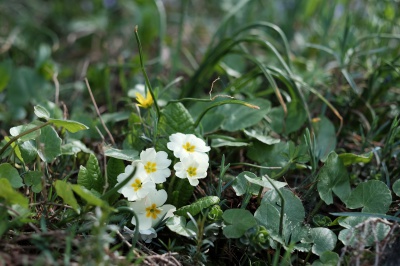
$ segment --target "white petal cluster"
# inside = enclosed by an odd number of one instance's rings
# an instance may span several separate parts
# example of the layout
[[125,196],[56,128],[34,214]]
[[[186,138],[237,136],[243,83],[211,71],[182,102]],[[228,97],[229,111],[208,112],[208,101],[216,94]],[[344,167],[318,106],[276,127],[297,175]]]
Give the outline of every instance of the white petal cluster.
[[[154,228],[159,222],[173,216],[173,212],[177,209],[172,205],[166,204],[167,196],[166,190],[156,190],[156,184],[164,183],[171,174],[169,167],[171,163],[166,152],[162,151],[156,152],[155,148],[148,148],[140,153],[140,160],[134,162],[126,167],[124,172],[117,176],[118,185],[122,182],[135,171],[133,177],[118,192],[124,195],[130,202],[130,206],[135,213],[138,219],[138,225],[134,216],[131,223],[136,226],[135,230],[139,230],[142,239],[147,242],[158,236]],[[192,134],[175,133],[170,136],[167,146],[180,161],[174,165],[175,173],[178,178],[187,178],[189,182],[192,186],[198,186],[199,180],[206,177],[209,164],[209,158],[206,152],[210,151],[210,147],[201,139]]]
[[177,163],[173,166],[176,172],[176,176],[183,179],[187,178],[189,182],[192,186],[196,186],[200,183],[198,179],[205,178],[207,175],[207,171],[209,164],[209,158],[206,152],[210,151],[210,147],[201,139],[192,134],[174,133],[169,138],[170,142],[167,143],[168,149],[172,150],[174,154],[177,158],[180,158],[180,162]]

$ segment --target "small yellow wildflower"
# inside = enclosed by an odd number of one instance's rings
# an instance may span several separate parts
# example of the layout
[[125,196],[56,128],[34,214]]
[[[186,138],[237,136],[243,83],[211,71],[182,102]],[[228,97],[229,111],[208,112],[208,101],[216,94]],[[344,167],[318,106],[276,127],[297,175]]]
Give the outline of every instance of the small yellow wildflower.
[[146,98],[143,97],[143,95],[137,92],[136,95],[136,99],[138,102],[138,106],[144,108],[148,108],[154,103],[153,99],[149,90],[148,89]]

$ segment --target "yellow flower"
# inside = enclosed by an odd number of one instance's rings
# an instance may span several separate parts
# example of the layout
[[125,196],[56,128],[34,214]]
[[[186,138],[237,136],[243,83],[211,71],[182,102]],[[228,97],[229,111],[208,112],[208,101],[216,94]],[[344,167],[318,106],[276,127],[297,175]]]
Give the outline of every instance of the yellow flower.
[[144,108],[148,108],[154,103],[153,99],[149,90],[148,89],[146,98],[143,97],[143,95],[137,92],[136,95],[136,99],[138,102],[138,106]]

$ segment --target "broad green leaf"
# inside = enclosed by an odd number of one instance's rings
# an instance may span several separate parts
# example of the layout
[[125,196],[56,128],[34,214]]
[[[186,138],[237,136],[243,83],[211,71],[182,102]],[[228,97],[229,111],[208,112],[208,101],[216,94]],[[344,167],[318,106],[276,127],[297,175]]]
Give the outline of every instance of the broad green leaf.
[[242,196],[242,195],[246,194],[246,192],[250,193],[254,195],[258,195],[260,189],[260,185],[252,183],[248,181],[245,176],[246,176],[250,179],[256,179],[258,178],[254,173],[246,171],[244,171],[238,175],[232,184],[232,186],[236,194],[236,196]]
[[90,205],[96,206],[109,208],[108,204],[104,201],[85,188],[79,185],[71,185],[73,191],[77,194],[83,199]]
[[369,163],[371,160],[373,156],[373,154],[372,152],[368,152],[368,153],[360,155],[358,155],[350,153],[343,153],[338,155],[346,167],[347,166],[356,163]]
[[321,227],[317,227],[319,228],[312,228],[311,230],[311,234],[313,238],[313,242],[312,251],[315,254],[320,256],[326,251],[331,251],[335,248],[337,240],[337,237],[334,232],[327,228]]
[[49,112],[43,107],[43,106],[38,105],[34,106],[34,112],[37,117],[46,119],[46,120],[51,117],[50,116]]
[[36,193],[39,193],[42,189],[42,172],[38,171],[28,171],[24,176],[24,181],[27,186],[32,186],[32,191]]
[[23,186],[22,179],[19,174],[18,172],[11,164],[7,163],[2,163],[4,164],[0,164],[0,178],[4,178],[8,180],[10,184],[13,188],[19,188]]
[[59,196],[63,199],[64,203],[68,204],[69,205],[78,213],[80,213],[80,208],[73,193],[71,184],[60,180],[56,180],[54,184],[54,186],[58,195]]
[[52,162],[55,158],[61,154],[61,139],[58,135],[54,128],[50,126],[45,127],[41,129],[41,134],[38,139],[39,143],[38,152],[38,154],[43,161],[47,163],[48,163]]
[[[106,190],[109,190],[114,187],[117,183],[117,176],[125,171],[125,165],[123,161],[119,159],[113,158],[109,158],[107,164],[107,171],[108,185],[108,189]],[[115,194],[111,196],[109,200],[110,204],[117,200],[118,199],[120,195],[119,193],[115,193]]]
[[123,160],[130,161],[134,161],[139,159],[139,155],[138,151],[134,150],[121,150],[109,147],[104,147],[104,152],[105,156]]
[[318,176],[318,183],[317,188],[320,196],[323,201],[328,205],[333,203],[333,197],[332,193],[334,193],[345,203],[351,192],[348,174],[346,169],[343,163],[335,152],[331,152],[325,162],[325,165],[322,167]]
[[207,196],[201,198],[193,203],[189,205],[184,206],[176,210],[174,213],[176,215],[182,216],[186,218],[190,218],[189,217],[187,213],[189,213],[193,216],[194,216],[201,212],[202,210],[218,203],[220,200],[218,197],[214,196]]
[[0,176],[0,198],[4,198],[9,205],[18,204],[25,208],[28,208],[29,201],[27,197],[13,189],[13,188],[9,180]]
[[248,136],[252,138],[254,138],[263,143],[268,145],[272,145],[280,142],[280,139],[273,138],[270,136],[262,134],[259,133],[254,130],[244,130],[244,133]]
[[320,259],[313,262],[312,266],[337,266],[339,261],[339,256],[337,253],[330,251],[325,251],[320,255]]
[[344,219],[339,220],[339,224],[346,229],[340,230],[338,238],[345,246],[354,246],[361,243],[366,246],[372,246],[376,244],[375,240],[382,241],[386,237],[390,230],[390,226],[381,222],[377,218],[355,217],[347,217]]
[[[270,203],[269,202],[265,202],[258,207],[254,215],[255,219],[268,230],[272,237],[275,239],[279,238],[280,213],[281,212]],[[282,242],[283,244],[283,240],[281,240]]]
[[257,225],[257,221],[253,216],[248,210],[240,209],[228,209],[223,213],[222,217],[226,224],[226,225],[223,229],[223,234],[228,238],[239,238],[249,229]]
[[65,128],[68,132],[75,133],[82,130],[86,130],[90,128],[81,123],[74,121],[69,120],[53,119],[48,119],[54,126],[61,127]]
[[385,214],[389,209],[389,207],[392,202],[392,198],[390,189],[383,182],[376,180],[370,180],[366,182],[361,183],[354,189],[349,197],[346,202],[346,206],[351,209],[362,208],[362,212],[375,213],[380,213]]
[[271,103],[267,100],[258,98],[254,99],[248,100],[249,103],[260,107],[260,109],[253,109],[246,106],[230,104],[219,107],[220,113],[225,114],[225,119],[220,127],[223,129],[232,132],[242,129],[244,129],[254,125],[261,121],[271,108]]
[[184,217],[180,216],[174,216],[167,219],[166,225],[170,230],[180,235],[187,237],[191,237],[196,236],[196,232],[187,227],[186,219]]
[[[15,137],[29,130],[38,126],[39,125],[34,124],[30,123],[32,124],[29,124],[13,127],[9,129],[10,134]],[[36,139],[40,134],[41,133],[40,129],[38,129],[19,138],[18,141],[19,142],[24,142],[28,140]]]
[[313,125],[314,130],[316,137],[316,141],[317,155],[320,160],[324,162],[327,158],[331,151],[335,149],[337,141],[336,138],[336,134],[335,129],[332,123],[329,119],[325,117],[321,117],[320,119],[316,120],[314,120]]
[[80,185],[84,186],[85,188],[89,190],[92,189],[93,184],[92,184],[91,180],[88,176],[88,171],[85,167],[81,165],[78,174],[77,183]]
[[392,188],[394,193],[399,197],[400,197],[400,179],[396,180],[393,184]]

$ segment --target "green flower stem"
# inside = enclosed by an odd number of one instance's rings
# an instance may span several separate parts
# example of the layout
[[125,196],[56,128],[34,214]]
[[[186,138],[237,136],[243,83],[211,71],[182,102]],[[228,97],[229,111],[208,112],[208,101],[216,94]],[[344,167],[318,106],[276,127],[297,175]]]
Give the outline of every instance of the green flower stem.
[[128,212],[132,213],[135,219],[136,225],[136,227],[134,231],[134,236],[132,240],[132,245],[128,253],[128,254],[133,253],[133,248],[135,247],[139,237],[139,229],[138,231],[139,225],[139,221],[137,216],[133,209],[129,207],[124,206],[117,208],[118,213],[119,212]]
[[135,35],[138,46],[139,52],[140,63],[141,69],[145,79],[146,84],[148,88],[153,99],[157,114],[157,119],[159,122],[160,116],[160,110],[152,88],[148,77],[144,66],[142,53],[142,48],[140,40],[138,33],[138,26],[135,26]]
[[43,124],[35,127],[20,134],[10,139],[0,151],[0,156],[4,153],[7,148],[14,142],[16,141],[23,136],[24,136],[35,131],[40,129],[48,125],[53,124],[49,121],[48,121]]

